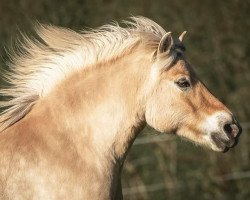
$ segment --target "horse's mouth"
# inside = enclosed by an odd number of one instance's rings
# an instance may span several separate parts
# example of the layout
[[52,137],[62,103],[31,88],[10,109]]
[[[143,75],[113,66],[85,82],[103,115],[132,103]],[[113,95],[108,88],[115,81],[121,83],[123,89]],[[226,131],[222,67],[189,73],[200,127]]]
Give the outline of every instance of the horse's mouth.
[[211,135],[211,139],[213,143],[214,146],[216,146],[216,150],[225,153],[230,149],[236,146],[238,142],[238,138],[232,139],[226,139],[221,137],[219,133],[212,133]]

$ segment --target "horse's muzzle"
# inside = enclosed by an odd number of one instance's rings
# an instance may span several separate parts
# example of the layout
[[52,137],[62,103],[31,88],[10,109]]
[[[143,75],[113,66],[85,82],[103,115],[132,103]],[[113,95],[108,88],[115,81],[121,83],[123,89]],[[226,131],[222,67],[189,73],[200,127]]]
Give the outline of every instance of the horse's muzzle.
[[225,123],[222,130],[224,136],[224,134],[226,134],[227,138],[223,137],[221,133],[213,133],[211,134],[211,138],[214,143],[217,147],[218,148],[222,150],[222,152],[226,152],[231,148],[235,147],[237,144],[239,140],[239,138],[242,132],[242,128],[241,127],[237,122],[232,122],[234,123]]

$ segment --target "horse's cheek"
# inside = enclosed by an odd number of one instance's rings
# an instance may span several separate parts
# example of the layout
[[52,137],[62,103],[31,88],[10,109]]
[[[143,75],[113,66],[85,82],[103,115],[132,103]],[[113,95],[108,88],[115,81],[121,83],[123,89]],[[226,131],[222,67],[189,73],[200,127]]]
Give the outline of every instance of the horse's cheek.
[[148,105],[145,114],[146,121],[148,125],[160,132],[167,132],[169,128],[168,125],[169,124],[168,119],[168,115],[167,108],[159,105],[163,105],[164,104],[159,104],[160,99],[157,99],[157,101],[151,101]]

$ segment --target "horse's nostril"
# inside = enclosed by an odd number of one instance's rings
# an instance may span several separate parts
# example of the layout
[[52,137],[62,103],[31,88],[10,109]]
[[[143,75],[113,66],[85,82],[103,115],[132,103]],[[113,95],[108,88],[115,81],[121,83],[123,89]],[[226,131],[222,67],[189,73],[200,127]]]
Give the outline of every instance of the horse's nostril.
[[228,136],[231,137],[236,137],[240,131],[238,126],[235,124],[225,124],[223,128],[223,129]]
[[225,124],[223,128],[226,133],[229,134],[232,132],[231,124]]

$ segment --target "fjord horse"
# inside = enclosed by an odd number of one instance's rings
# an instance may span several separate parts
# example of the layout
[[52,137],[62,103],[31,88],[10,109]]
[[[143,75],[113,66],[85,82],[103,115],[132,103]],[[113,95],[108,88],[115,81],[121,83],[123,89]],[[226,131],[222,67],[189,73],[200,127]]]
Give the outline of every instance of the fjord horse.
[[2,110],[0,120],[0,199],[17,200],[31,199],[35,200],[80,199],[88,200],[113,199],[122,199],[121,172],[126,155],[136,137],[146,124],[163,133],[173,132],[194,142],[220,152],[226,151],[237,143],[241,128],[230,110],[211,94],[201,81],[197,77],[184,55],[185,48],[183,44],[183,39],[185,32],[177,39],[173,39],[170,32],[166,32],[162,27],[147,18],[137,17],[125,22],[126,28],[121,27],[117,24],[103,26],[97,29],[78,33],[68,29],[49,26],[38,26],[37,31],[37,39],[31,39],[24,37],[19,49],[11,58],[8,70],[2,75],[9,85],[1,89],[0,93],[6,100],[0,102]]

